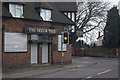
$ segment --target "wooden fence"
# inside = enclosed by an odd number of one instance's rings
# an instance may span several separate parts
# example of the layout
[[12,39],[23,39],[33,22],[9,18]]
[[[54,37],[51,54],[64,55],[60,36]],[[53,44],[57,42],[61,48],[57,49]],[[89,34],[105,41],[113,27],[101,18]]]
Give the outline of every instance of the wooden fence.
[[102,57],[115,57],[116,55],[116,49],[112,48],[111,49],[109,48],[87,48],[83,50],[80,49],[82,48],[73,48],[72,52],[73,50],[73,54],[71,55],[76,56],[89,56]]

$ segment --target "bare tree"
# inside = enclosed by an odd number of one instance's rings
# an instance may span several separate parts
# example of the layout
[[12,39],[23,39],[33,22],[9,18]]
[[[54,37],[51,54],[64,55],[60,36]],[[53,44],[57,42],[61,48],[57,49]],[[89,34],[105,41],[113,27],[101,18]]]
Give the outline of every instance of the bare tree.
[[106,12],[107,12],[109,8],[108,9],[109,3],[107,2],[78,2],[77,7],[78,7],[77,18],[77,22],[76,20],[77,25],[77,29],[82,30],[83,30],[83,34],[88,37],[87,34],[89,33],[90,35],[90,32],[96,29],[97,30],[103,31],[102,30],[104,29],[107,18],[106,20]]

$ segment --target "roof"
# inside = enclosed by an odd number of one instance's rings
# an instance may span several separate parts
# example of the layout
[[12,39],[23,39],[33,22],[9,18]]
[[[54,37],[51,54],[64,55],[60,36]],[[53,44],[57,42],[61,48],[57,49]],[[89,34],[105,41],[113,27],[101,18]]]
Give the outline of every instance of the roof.
[[54,2],[55,5],[59,11],[75,11],[76,12],[77,11],[77,7],[76,2]]
[[[24,5],[24,15],[23,13],[24,19],[39,20],[43,20],[39,13],[40,6],[42,8],[51,9],[52,11],[52,22],[55,22],[67,24],[73,24],[75,23],[71,21],[73,20],[68,19],[65,15],[60,12],[59,13],[59,9],[58,11],[54,3],[50,2],[52,3],[44,2],[25,2]],[[11,13],[9,11],[8,5],[9,3],[8,2],[4,2],[2,5],[2,16],[11,17],[12,17]]]

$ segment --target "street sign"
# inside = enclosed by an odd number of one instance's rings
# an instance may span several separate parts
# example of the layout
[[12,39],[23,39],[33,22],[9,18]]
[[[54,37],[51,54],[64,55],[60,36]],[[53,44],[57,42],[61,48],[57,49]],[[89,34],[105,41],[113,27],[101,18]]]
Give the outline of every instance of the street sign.
[[62,56],[64,56],[64,53],[62,53]]
[[69,32],[64,32],[63,35],[63,43],[65,44],[69,44]]

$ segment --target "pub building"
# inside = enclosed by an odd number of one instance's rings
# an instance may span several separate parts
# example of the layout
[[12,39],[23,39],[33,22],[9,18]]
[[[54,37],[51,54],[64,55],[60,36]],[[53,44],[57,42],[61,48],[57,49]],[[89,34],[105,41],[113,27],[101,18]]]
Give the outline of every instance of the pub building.
[[[2,66],[3,68],[20,67],[25,67],[36,64],[46,64],[44,63],[51,64],[60,64],[61,62],[61,36],[62,32],[69,31],[72,25],[75,23],[66,16],[59,11],[54,4],[55,3],[45,2],[3,2],[2,5],[2,38],[3,36],[2,43]],[[70,64],[72,61],[72,44],[63,44],[63,46],[62,46],[64,54],[63,59],[63,63],[66,64]]]

